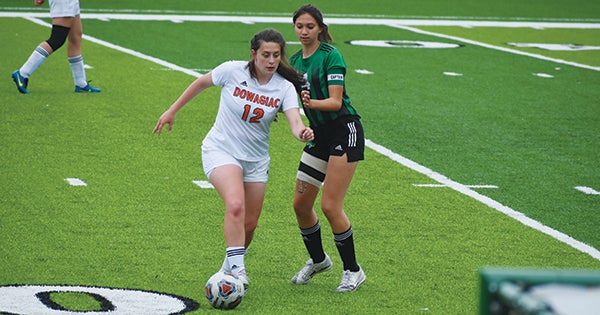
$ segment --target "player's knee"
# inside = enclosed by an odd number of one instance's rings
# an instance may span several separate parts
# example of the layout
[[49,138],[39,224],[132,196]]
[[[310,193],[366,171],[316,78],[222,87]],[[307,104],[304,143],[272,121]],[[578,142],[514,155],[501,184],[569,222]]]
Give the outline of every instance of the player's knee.
[[69,33],[68,40],[70,45],[78,45],[81,43],[83,34],[81,30],[77,31],[73,29],[71,29]]
[[54,51],[58,50],[65,42],[69,34],[70,28],[58,25],[54,25],[53,24],[50,38],[46,41],[48,44],[52,49]]
[[240,218],[244,218],[244,202],[240,199],[234,199],[232,200],[225,201],[226,215],[232,216],[230,217],[238,219]]
[[295,199],[293,203],[293,208],[295,212],[297,218],[302,221],[309,220],[313,217],[314,213],[312,204],[300,199]]
[[321,203],[321,208],[323,213],[330,221],[333,220],[339,216],[343,214],[343,210],[338,203],[331,201],[325,200],[324,198]]
[[304,212],[303,202],[300,201],[296,199],[293,202],[293,208],[295,212],[299,214],[303,214],[305,211]]

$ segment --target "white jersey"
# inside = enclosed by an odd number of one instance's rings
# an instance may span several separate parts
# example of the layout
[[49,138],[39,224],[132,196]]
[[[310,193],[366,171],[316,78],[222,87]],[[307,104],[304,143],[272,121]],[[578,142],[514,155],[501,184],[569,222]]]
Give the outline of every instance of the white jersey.
[[247,66],[248,61],[227,61],[212,70],[213,85],[222,86],[219,107],[215,123],[203,141],[202,146],[203,150],[209,150],[214,149],[226,152],[240,160],[249,161],[257,161],[268,159],[268,144],[270,136],[270,127],[278,111],[286,111],[293,108],[299,108],[298,99],[294,85],[276,72],[266,85],[259,85],[258,81],[252,77]]

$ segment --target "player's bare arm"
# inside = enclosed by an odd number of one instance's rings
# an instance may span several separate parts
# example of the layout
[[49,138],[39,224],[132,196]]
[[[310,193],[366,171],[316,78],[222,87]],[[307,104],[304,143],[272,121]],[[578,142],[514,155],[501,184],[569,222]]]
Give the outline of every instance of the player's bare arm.
[[170,132],[173,126],[176,113],[184,106],[196,96],[204,90],[209,87],[214,86],[212,79],[212,74],[210,72],[205,75],[200,77],[190,84],[188,87],[174,103],[172,104],[170,108],[161,115],[158,121],[153,130],[153,133],[157,133],[159,136],[165,124],[169,125],[167,130]]
[[330,85],[328,88],[330,97],[326,99],[321,100],[311,99],[309,91],[302,91],[302,98],[303,106],[307,108],[316,110],[325,111],[339,111],[342,105],[343,85]]

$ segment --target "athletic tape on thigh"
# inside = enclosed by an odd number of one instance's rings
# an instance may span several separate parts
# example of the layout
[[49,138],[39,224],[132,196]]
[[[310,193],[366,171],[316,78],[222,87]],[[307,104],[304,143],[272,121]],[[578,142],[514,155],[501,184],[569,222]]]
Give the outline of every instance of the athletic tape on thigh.
[[311,155],[305,152],[303,152],[301,159],[300,164],[297,175],[298,179],[309,183],[318,187],[321,186],[325,178],[325,174],[327,167],[327,161],[322,160]]

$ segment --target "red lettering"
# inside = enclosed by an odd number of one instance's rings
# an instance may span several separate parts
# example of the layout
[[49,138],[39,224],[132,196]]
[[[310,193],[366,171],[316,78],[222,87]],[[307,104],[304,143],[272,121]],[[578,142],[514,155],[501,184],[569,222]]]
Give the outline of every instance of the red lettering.
[[247,90],[236,87],[233,93],[233,97],[238,97],[241,99],[261,105],[275,108],[279,107],[280,99],[272,98],[265,95],[261,95]]

